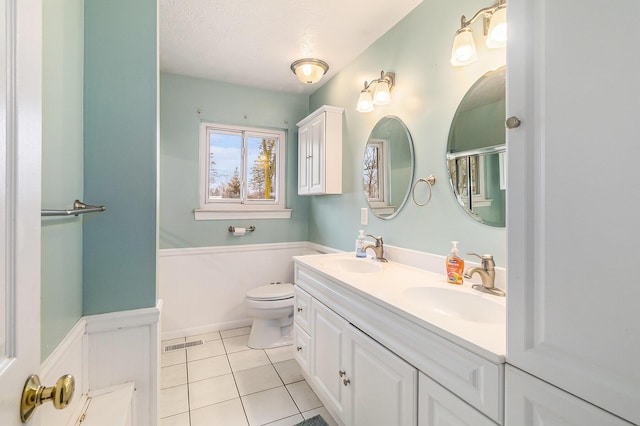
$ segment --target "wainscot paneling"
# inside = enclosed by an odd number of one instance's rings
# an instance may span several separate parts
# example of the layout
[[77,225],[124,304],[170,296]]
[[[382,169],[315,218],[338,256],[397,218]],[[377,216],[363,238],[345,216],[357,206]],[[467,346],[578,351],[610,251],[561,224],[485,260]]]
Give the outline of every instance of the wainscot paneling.
[[305,242],[174,249],[160,249],[158,294],[164,303],[162,314],[162,340],[249,325],[252,320],[247,316],[244,301],[245,292],[255,287],[273,282],[293,282],[293,256],[326,252],[332,249]]

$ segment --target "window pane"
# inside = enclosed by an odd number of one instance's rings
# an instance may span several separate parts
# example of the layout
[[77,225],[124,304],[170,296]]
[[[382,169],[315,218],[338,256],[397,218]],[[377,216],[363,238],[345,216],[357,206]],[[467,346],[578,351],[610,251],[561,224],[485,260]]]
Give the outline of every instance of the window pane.
[[369,200],[380,200],[379,181],[379,151],[378,146],[368,144],[365,151],[363,177],[366,196]]
[[247,165],[248,177],[247,199],[252,200],[274,200],[277,198],[276,171],[276,154],[278,151],[278,138],[270,136],[249,136],[247,139]]
[[239,133],[227,133],[210,131],[209,136],[210,150],[209,165],[208,188],[208,200],[240,199],[241,193],[242,135]]

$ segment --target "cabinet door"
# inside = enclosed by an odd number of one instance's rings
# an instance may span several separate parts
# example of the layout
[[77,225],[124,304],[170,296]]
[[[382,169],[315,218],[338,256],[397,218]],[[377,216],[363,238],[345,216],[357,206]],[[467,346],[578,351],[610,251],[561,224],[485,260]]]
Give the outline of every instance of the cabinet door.
[[[521,118],[521,126],[507,131],[508,161],[507,241],[508,251],[508,362],[575,395],[640,425],[640,322],[637,317],[640,289],[633,271],[638,249],[640,194],[640,144],[637,139],[640,132],[640,55],[629,53],[630,40],[638,41],[636,20],[640,13],[640,0],[620,0],[604,8],[598,2],[541,0],[509,0],[507,9],[509,24],[509,42],[507,56],[507,115]],[[585,40],[585,28],[597,28],[597,36]]]
[[310,371],[311,347],[311,341],[309,335],[295,323],[293,327],[294,356],[304,373],[308,375]]
[[528,425],[580,426],[587,425],[610,426],[631,426],[631,424],[580,399],[526,373],[508,365],[505,370],[506,378],[506,408],[505,417],[506,425]]
[[340,418],[344,419],[344,396],[347,389],[343,383],[343,377],[350,374],[344,367],[342,362],[346,339],[345,335],[348,324],[345,320],[323,305],[314,300],[312,304],[312,347],[313,353],[311,359],[312,366],[311,372],[316,388],[315,388],[324,404],[329,406],[331,412]]
[[326,115],[323,113],[309,123],[310,128],[309,145],[310,154],[309,173],[309,194],[320,194],[324,192],[324,184],[325,162],[324,154],[325,134],[325,129]]
[[437,426],[441,425],[456,426],[496,426],[497,424],[472,407],[424,374],[420,372],[419,380],[418,426]]
[[417,422],[417,370],[400,358],[351,325],[349,328],[347,350],[345,364],[349,366],[343,385],[349,389],[345,406],[346,425],[376,425],[415,426]]
[[309,145],[310,129],[310,125],[306,125],[299,128],[298,133],[298,194],[303,195],[309,192],[309,179],[310,151]]

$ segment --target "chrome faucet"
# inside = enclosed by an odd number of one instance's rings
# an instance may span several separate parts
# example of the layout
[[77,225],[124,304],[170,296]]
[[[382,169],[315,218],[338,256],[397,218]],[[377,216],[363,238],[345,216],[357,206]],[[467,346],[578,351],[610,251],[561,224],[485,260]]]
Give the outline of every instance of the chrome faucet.
[[475,253],[468,253],[468,255],[476,256],[481,259],[481,267],[475,267],[468,269],[464,275],[465,279],[470,279],[476,272],[481,276],[482,285],[475,284],[471,287],[477,290],[494,295],[504,297],[506,293],[502,290],[495,287],[495,263],[492,255],[486,254],[482,256]]
[[367,236],[374,238],[376,242],[375,245],[367,244],[362,249],[365,253],[367,249],[372,249],[375,253],[377,261],[382,262],[389,262],[385,257],[384,259],[384,254],[383,237],[376,237],[368,233]]

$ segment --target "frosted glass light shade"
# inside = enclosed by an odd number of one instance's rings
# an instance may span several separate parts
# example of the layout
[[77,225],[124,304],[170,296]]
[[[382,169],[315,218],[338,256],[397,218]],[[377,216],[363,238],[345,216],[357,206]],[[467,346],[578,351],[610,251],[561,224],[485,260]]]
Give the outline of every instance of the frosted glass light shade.
[[390,103],[390,93],[389,86],[388,82],[383,80],[377,83],[376,86],[373,97],[373,103],[376,105],[386,105]]
[[462,66],[467,65],[477,60],[478,56],[474,41],[472,32],[469,27],[465,27],[458,30],[455,37],[451,55],[451,64],[454,66]]
[[506,7],[499,9],[492,15],[486,40],[486,46],[490,48],[502,48],[506,46],[507,38],[507,24]]
[[373,98],[371,92],[367,89],[361,91],[358,101],[356,111],[364,113],[373,111],[374,105]]
[[318,59],[308,58],[302,59],[296,61],[291,64],[291,69],[302,83],[309,84],[313,84],[319,81],[324,75],[328,71],[329,67],[327,63]]

